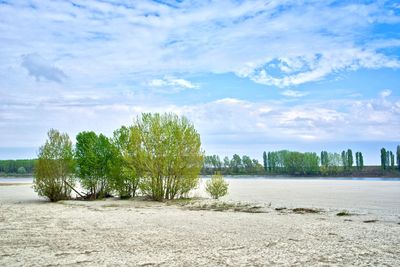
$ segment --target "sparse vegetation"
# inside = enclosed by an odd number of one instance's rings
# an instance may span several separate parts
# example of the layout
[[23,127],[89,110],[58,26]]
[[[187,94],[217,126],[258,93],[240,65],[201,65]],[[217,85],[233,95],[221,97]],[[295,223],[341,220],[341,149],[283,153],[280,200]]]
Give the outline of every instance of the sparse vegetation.
[[339,212],[335,215],[340,216],[350,216],[354,214],[352,214],[348,211],[344,210]]
[[218,211],[222,212],[223,211],[241,212],[250,213],[263,213],[267,212],[266,207],[265,207],[258,205],[246,203],[236,202],[223,202],[217,201],[207,202],[203,202],[199,201],[201,202],[189,202],[183,205],[180,205],[187,209],[192,210],[201,210]]
[[295,213],[301,214],[314,213],[320,213],[321,211],[320,209],[306,208],[295,208],[291,210]]
[[374,223],[379,221],[375,219],[370,219],[372,220],[365,220],[362,222],[367,223]]

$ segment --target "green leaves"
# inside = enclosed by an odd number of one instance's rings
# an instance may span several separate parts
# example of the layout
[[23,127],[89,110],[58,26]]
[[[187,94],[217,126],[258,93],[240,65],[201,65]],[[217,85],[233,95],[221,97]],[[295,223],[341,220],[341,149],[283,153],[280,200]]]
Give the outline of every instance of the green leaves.
[[38,160],[36,166],[34,174],[34,190],[41,196],[47,197],[51,201],[56,201],[70,198],[71,190],[68,185],[73,186],[74,182],[73,173],[74,163],[72,147],[72,143],[67,134],[62,134],[56,130],[52,129],[48,133],[48,138],[45,144],[39,148]]
[[[89,131],[82,132],[77,135],[75,153],[72,152],[72,145],[67,135],[61,134],[54,130],[49,131],[49,139],[40,150],[39,166],[37,177],[46,177],[47,180],[37,179],[38,184],[44,180],[43,187],[50,187],[56,191],[65,192],[63,196],[67,196],[69,192],[65,191],[63,182],[67,176],[71,177],[74,169],[82,187],[88,191],[88,195],[94,199],[116,192],[120,197],[134,197],[138,188],[140,189],[142,194],[147,195],[156,200],[170,199],[185,196],[198,184],[200,170],[203,163],[203,154],[199,135],[192,124],[184,117],[179,117],[174,114],[157,114],[144,113],[129,127],[123,126],[115,131],[112,138]],[[40,191],[43,196],[48,194]],[[43,186],[38,186],[38,191]]]
[[77,166],[76,170],[76,174],[83,188],[89,191],[92,198],[96,198],[99,196],[103,196],[109,193],[110,188],[109,187],[108,177],[110,165],[113,155],[113,148],[108,138],[101,134],[99,135],[91,131],[92,132],[82,132],[78,134],[76,138],[77,140],[75,152],[75,157]]
[[221,174],[217,173],[218,174],[212,175],[211,179],[206,182],[206,191],[211,197],[215,199],[219,199],[220,197],[225,196],[228,192],[228,188],[229,184],[226,182]]
[[203,153],[201,150],[201,145],[200,136],[197,132],[192,124],[184,117],[179,117],[174,114],[155,114],[145,113],[138,117],[134,124],[130,129],[130,138],[131,138],[129,158],[132,163],[138,168],[138,171],[141,175],[141,180],[139,186],[142,192],[156,200],[171,199],[185,195],[198,184],[199,174],[203,160]]

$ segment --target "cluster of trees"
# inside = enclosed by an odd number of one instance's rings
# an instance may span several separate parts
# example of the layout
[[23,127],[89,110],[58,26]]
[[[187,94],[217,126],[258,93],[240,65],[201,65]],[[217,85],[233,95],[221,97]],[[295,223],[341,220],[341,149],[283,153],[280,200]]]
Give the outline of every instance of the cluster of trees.
[[260,164],[258,160],[250,158],[250,157],[244,154],[241,158],[238,154],[234,154],[231,159],[226,156],[222,161],[218,155],[213,155],[205,156],[204,159],[203,167],[201,171],[202,175],[208,175],[216,173],[220,173],[226,175],[251,175],[264,174],[264,170],[262,164]]
[[398,169],[400,172],[400,145],[397,146],[396,155]]
[[351,149],[346,150],[348,151],[344,150],[343,150],[341,154],[342,162],[343,169],[346,171],[350,171],[352,169],[354,161],[353,160],[353,154]]
[[397,162],[397,167],[399,171],[400,169],[400,145],[397,146],[396,157],[396,163],[395,160],[395,156],[393,152],[384,148],[381,149],[381,168],[384,170],[393,170],[395,169],[395,165]]
[[319,173],[319,163],[320,159],[316,153],[307,152],[303,153],[294,151],[282,150],[281,151],[269,152],[264,152],[263,154],[264,170],[270,173],[277,174],[302,175],[311,175]]
[[[239,174],[246,175],[282,174],[293,175],[344,175],[349,174],[356,170],[359,171],[364,171],[364,158],[362,152],[357,152],[353,153],[351,149],[342,150],[341,154],[325,151],[321,151],[320,158],[316,153],[306,152],[305,153],[285,150],[269,152],[263,152],[263,164],[261,165],[256,159],[252,159],[245,155],[241,157],[235,153],[232,158],[226,157],[222,160],[216,155],[205,156],[202,170],[202,174],[207,175],[213,174],[219,172],[226,175],[235,175]],[[381,165],[383,170],[395,169],[395,163],[400,171],[400,144],[396,152],[396,163],[394,153],[383,148],[381,151]]]
[[[146,113],[138,117],[132,125],[128,127],[124,126],[116,130],[111,138],[90,131],[79,133],[76,138],[76,144],[74,149],[67,134],[62,134],[55,130],[49,130],[48,139],[40,149],[38,162],[34,175],[34,187],[39,195],[47,197],[52,201],[68,198],[72,189],[83,197],[92,198],[93,199],[115,194],[122,198],[133,197],[139,192],[158,201],[186,196],[190,190],[197,186],[201,167],[203,162],[203,154],[201,147],[200,136],[192,125],[186,118],[171,114],[152,114]],[[84,197],[76,191],[73,186],[77,180],[86,192]]]
[[328,174],[334,175],[339,173],[344,170],[343,169],[343,165],[342,156],[338,153],[334,153],[325,151],[321,151],[321,164],[320,171],[321,175],[330,175]]
[[21,160],[0,160],[0,173],[9,174],[25,174],[32,173],[36,160],[30,159],[25,159]]
[[357,170],[362,170],[364,167],[364,161],[363,156],[361,152],[356,152],[356,162]]

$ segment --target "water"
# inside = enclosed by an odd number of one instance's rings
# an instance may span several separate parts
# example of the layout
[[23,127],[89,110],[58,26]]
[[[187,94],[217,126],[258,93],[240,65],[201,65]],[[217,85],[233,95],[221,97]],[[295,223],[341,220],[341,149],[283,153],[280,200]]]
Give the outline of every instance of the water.
[[13,177],[0,177],[0,183],[32,183],[33,181],[33,177],[23,177],[19,178]]

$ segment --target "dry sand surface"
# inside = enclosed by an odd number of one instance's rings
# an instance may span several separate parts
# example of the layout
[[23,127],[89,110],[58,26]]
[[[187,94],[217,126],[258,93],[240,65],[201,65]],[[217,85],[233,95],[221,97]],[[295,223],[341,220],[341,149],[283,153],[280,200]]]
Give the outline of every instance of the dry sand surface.
[[[368,212],[356,215],[339,217],[335,214],[340,210],[325,209],[320,213],[312,213],[298,214],[289,209],[275,210],[276,205],[259,204],[258,208],[239,211],[218,211],[208,210],[214,203],[203,200],[190,204],[178,202],[170,203],[158,203],[136,200],[120,200],[112,199],[88,202],[78,201],[65,201],[57,203],[50,203],[37,199],[29,185],[9,185],[0,187],[0,266],[152,266],[267,266],[271,265],[288,266],[400,266],[400,214],[387,215]],[[366,223],[367,220],[379,220],[375,222]]]

